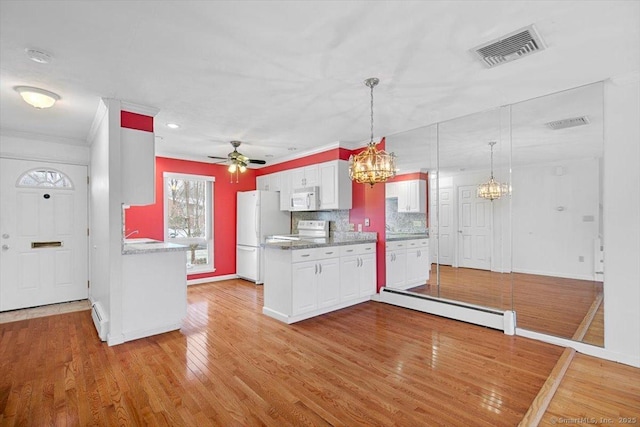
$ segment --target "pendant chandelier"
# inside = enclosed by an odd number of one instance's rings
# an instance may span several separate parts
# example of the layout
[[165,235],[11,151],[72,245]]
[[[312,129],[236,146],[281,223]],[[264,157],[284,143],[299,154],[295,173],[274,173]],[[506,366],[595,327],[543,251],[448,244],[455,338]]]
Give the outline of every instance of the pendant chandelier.
[[384,182],[396,175],[395,158],[395,154],[376,149],[376,144],[373,140],[373,88],[379,83],[379,79],[375,78],[370,78],[365,81],[365,85],[369,87],[371,91],[371,134],[370,141],[366,149],[356,155],[351,155],[349,159],[349,171],[350,179],[359,183],[370,184],[372,188],[374,184]]
[[489,142],[491,150],[491,173],[489,181],[485,183],[479,185],[477,189],[477,196],[481,198],[487,199],[492,201],[498,199],[504,195],[508,194],[510,192],[508,184],[502,184],[494,179],[493,168],[493,147],[496,143],[496,141]]

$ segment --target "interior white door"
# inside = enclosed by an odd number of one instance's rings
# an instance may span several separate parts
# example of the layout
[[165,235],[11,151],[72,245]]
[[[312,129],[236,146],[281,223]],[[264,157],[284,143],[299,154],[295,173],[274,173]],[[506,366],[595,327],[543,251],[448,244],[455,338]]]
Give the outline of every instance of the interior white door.
[[455,241],[454,237],[455,233],[453,227],[453,188],[441,188],[439,191],[438,203],[439,203],[438,243],[438,262],[442,265],[453,265],[454,261],[454,249]]
[[476,186],[462,186],[458,188],[458,217],[459,249],[458,266],[470,268],[490,270],[491,265],[490,252],[491,254],[492,220],[491,201],[477,197]]
[[0,252],[0,311],[84,299],[88,297],[87,280],[88,276],[87,195],[87,170],[86,166],[47,163],[9,159],[0,159],[0,243],[2,248]]

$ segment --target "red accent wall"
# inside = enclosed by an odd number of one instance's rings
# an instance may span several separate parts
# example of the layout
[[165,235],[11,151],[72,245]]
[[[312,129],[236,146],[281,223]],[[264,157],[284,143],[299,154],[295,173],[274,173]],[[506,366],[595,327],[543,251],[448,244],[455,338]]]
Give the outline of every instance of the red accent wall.
[[150,132],[154,132],[154,119],[153,117],[126,111],[121,111],[121,127],[133,129]]
[[299,158],[265,167],[257,170],[257,176],[261,176],[286,170],[334,160],[347,160],[353,151],[343,148],[336,148],[327,151]]
[[239,183],[230,183],[230,175],[225,165],[221,165],[160,157],[156,157],[156,203],[148,206],[133,206],[126,211],[126,234],[134,230],[140,230],[134,237],[146,237],[164,241],[164,195],[163,172],[185,173],[210,176],[215,177],[214,192],[214,260],[215,272],[189,275],[187,279],[194,279],[234,274],[236,273],[236,192],[255,190],[255,170],[249,169],[244,173],[239,175]]
[[[352,187],[353,201],[349,216],[349,222],[355,224],[363,224],[363,231],[368,232],[378,232],[377,251],[377,287],[378,291],[386,283],[386,241],[385,226],[386,222],[385,209],[385,184],[377,184],[373,186],[352,182]],[[386,141],[384,137],[377,146],[378,149],[384,150]],[[364,227],[364,218],[369,218],[370,222],[370,227]],[[353,154],[355,154],[363,149],[353,150]]]

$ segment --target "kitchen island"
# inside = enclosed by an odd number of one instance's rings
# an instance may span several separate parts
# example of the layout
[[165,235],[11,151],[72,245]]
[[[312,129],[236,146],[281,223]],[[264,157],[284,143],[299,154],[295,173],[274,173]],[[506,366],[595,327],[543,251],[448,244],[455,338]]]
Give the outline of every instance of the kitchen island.
[[377,233],[345,233],[345,234],[322,239],[287,241],[268,241],[262,245],[265,249],[264,314],[289,324],[370,300],[377,290],[376,257]]
[[189,250],[188,246],[145,239],[132,239],[123,243],[122,276],[123,283],[122,316],[122,327],[124,342],[174,330],[180,329],[187,308],[185,251]]

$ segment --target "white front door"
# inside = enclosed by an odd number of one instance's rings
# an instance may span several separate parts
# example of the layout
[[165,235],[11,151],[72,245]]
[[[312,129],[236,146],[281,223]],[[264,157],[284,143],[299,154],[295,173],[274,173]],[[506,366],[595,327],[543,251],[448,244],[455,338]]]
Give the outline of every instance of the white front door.
[[9,310],[88,298],[87,207],[87,166],[46,163],[22,160],[0,159],[0,311]]
[[459,249],[458,266],[461,267],[490,270],[491,265],[490,261],[491,245],[491,226],[492,220],[491,201],[477,197],[476,186],[462,186],[458,188],[458,217]]

